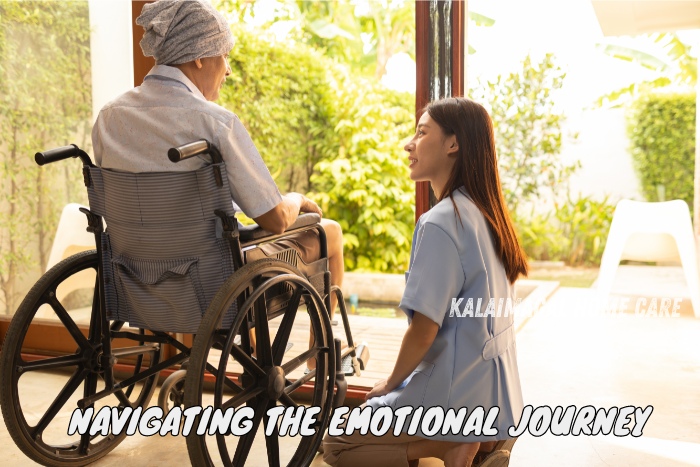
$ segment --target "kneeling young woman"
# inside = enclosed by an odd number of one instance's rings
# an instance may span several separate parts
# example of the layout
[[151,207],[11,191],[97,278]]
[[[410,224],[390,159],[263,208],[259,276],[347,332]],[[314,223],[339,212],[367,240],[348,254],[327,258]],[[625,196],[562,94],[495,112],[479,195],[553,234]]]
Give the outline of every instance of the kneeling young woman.
[[491,118],[482,106],[466,98],[448,98],[431,103],[420,118],[414,137],[406,146],[412,181],[430,181],[439,202],[419,219],[414,233],[406,289],[400,304],[410,321],[394,368],[388,378],[377,383],[368,395],[366,404],[374,409],[381,407],[442,407],[444,411],[483,408],[486,414],[493,407],[498,407],[498,414],[492,425],[497,431],[495,435],[459,430],[426,435],[420,423],[414,436],[405,433],[410,423],[404,423],[402,435],[394,436],[391,429],[385,436],[359,435],[327,436],[324,440],[324,460],[334,466],[417,466],[417,460],[426,457],[440,457],[448,467],[470,467],[476,456],[482,466],[507,466],[513,440],[508,437],[508,427],[517,425],[523,406],[517,363],[512,309],[503,303],[514,303],[514,281],[528,272],[526,258],[519,243],[502,196]]

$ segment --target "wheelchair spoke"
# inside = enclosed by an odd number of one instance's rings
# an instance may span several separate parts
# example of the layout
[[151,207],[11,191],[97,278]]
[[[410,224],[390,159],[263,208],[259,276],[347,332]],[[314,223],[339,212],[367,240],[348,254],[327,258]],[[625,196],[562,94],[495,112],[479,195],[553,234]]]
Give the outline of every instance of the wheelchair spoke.
[[[97,380],[98,376],[93,373],[87,375],[85,379],[84,386],[83,397],[88,397],[95,393],[97,388]],[[88,431],[81,436],[80,443],[78,447],[78,452],[81,454],[87,454],[89,444],[92,439]]]
[[269,327],[267,317],[267,309],[264,296],[263,295],[260,299],[256,300],[254,307],[255,310],[256,320],[255,330],[256,334],[257,359],[259,363],[263,368],[272,366],[272,355],[270,341]]
[[[125,394],[123,390],[118,390],[114,391],[113,395],[118,399],[120,403],[120,407],[129,407],[135,409],[136,407],[129,399],[131,393],[130,390],[134,388],[136,385],[131,385]],[[106,380],[103,373],[99,374],[99,376],[102,381],[106,384]],[[91,396],[94,392],[85,397]]]
[[264,388],[257,386],[252,386],[245,389],[241,392],[230,399],[225,403],[222,404],[222,412],[230,408],[235,408],[247,402],[260,394],[264,392]]
[[[226,378],[225,373],[221,376],[224,378],[224,384],[229,388],[233,390],[237,394],[243,391],[243,388],[237,384],[227,377]],[[218,369],[214,367],[214,366],[207,362],[205,365],[206,368],[211,374],[216,375],[218,374]]]
[[24,373],[30,371],[55,369],[70,366],[78,365],[83,362],[83,357],[79,355],[74,354],[58,357],[49,358],[28,362],[24,362],[17,368],[19,372]]
[[[126,395],[122,390],[117,390],[114,394],[120,402],[122,407],[129,407],[133,409],[135,408],[134,404],[129,400],[130,394],[130,390],[129,392],[128,390]],[[136,385],[131,385],[133,386],[129,386],[129,388],[132,388]]]
[[79,370],[74,373],[45,413],[41,418],[35,427],[30,429],[31,435],[34,438],[42,433],[48,425],[54,418],[80,385],[88,372],[88,370]]
[[[18,308],[5,338],[3,356],[0,360],[2,407],[8,429],[16,443],[28,457],[40,464],[57,466],[86,465],[105,455],[125,438],[119,435],[85,434],[67,435],[67,420],[76,408],[100,408],[95,401],[107,396],[115,395],[119,398],[108,404],[125,408],[130,388],[131,407],[146,407],[155,389],[158,366],[161,360],[162,348],[152,348],[148,342],[161,342],[154,336],[121,331],[124,322],[113,322],[110,327],[101,307],[98,270],[100,259],[95,250],[78,253],[65,259],[47,271],[31,289]],[[63,334],[68,351],[47,356],[25,356],[22,352],[32,353],[32,326],[45,313],[49,313],[58,331]],[[36,405],[27,394],[23,382],[24,373],[30,372],[29,379],[43,370],[66,372],[45,404]],[[123,339],[131,340],[132,348],[117,347],[118,357],[130,356],[130,362],[137,362],[135,366],[120,368],[127,377],[121,382],[122,373],[113,379],[112,342],[122,346]],[[63,299],[63,292],[70,293],[77,284],[79,291],[75,305],[81,307],[80,315],[89,315],[89,330],[86,334],[83,321],[76,314],[69,298]],[[85,292],[91,292],[91,303],[80,304]],[[84,282],[83,277],[88,275],[96,278]]]
[[261,398],[255,406],[255,415],[252,421],[253,422],[251,430],[246,434],[240,437],[232,463],[235,466],[243,465],[245,461],[248,457],[255,437],[257,433],[260,422],[268,404],[268,400],[265,398]]
[[292,407],[296,408],[298,404],[297,404],[286,392],[281,394],[278,400],[285,406],[288,407]]
[[[266,447],[267,451],[268,463],[269,467],[280,467],[279,435],[276,421],[270,419],[267,415],[267,411],[266,410],[264,426],[266,430],[269,423],[273,423],[274,427],[272,434],[269,436],[265,436]],[[267,410],[274,408],[276,405],[274,400],[271,400],[267,406]]]
[[259,378],[266,375],[265,371],[246,353],[245,353],[241,347],[235,344],[233,344],[230,352],[233,357],[247,370]]
[[314,347],[301,354],[282,365],[282,370],[283,368],[285,375],[290,373],[311,358],[315,357],[322,348],[314,346]]
[[82,348],[89,348],[90,345],[87,339],[82,333],[74,321],[56,297],[55,293],[53,291],[49,298],[48,302],[51,306],[58,317],[65,326],[78,345]]
[[297,288],[294,293],[293,297],[290,299],[288,307],[283,317],[274,340],[272,347],[273,365],[280,365],[283,358],[285,349],[290,336],[298,308],[302,290],[301,288]]

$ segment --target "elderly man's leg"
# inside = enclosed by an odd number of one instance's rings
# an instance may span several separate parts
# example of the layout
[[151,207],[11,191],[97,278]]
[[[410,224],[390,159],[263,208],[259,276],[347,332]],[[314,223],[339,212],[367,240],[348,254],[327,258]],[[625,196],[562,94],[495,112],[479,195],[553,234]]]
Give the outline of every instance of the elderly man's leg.
[[[331,276],[331,284],[341,287],[344,274],[343,243],[343,239],[342,228],[336,221],[323,218],[321,223],[326,235],[327,251]],[[289,236],[272,244],[263,245],[262,249],[267,253],[271,254],[286,248],[293,248],[297,250],[301,258],[306,264],[320,259],[320,244],[317,232],[312,230]],[[331,308],[329,311],[332,318],[337,306],[337,300],[334,294],[331,298]]]
[[[341,226],[335,221],[323,218],[321,224],[326,234],[327,244],[327,250],[329,262],[329,268],[331,275],[331,285],[341,287],[344,274],[343,241]],[[336,294],[331,294],[331,309],[329,310],[331,319],[333,318],[337,305],[337,298]],[[312,359],[307,362],[308,369],[314,369],[316,366],[316,360]],[[314,338],[313,332],[310,332],[309,347],[313,346]]]
[[[327,251],[332,286],[342,286],[344,273],[343,240],[342,227],[335,221],[323,218],[321,224],[326,235]],[[309,263],[318,260],[320,256],[320,242],[316,231],[307,231],[283,239],[271,244],[261,246],[266,253],[271,254],[286,248],[292,248],[296,249],[304,262]],[[337,297],[332,293],[331,300],[330,318],[333,318],[337,305]],[[309,369],[315,369],[315,358],[307,362]],[[313,346],[314,336],[310,332],[309,346]]]
[[[288,248],[294,248],[299,254],[302,260],[306,263],[310,263],[320,258],[320,244],[318,235],[315,230],[310,230],[281,239],[276,242],[263,245],[260,248],[269,255],[273,254]],[[331,284],[341,286],[344,274],[343,243],[343,239],[342,228],[336,221],[323,218],[320,223],[326,234],[327,251],[331,276]],[[337,300],[335,296],[332,296],[330,313],[332,317],[337,305]]]
[[[327,246],[329,262],[329,268],[331,275],[331,284],[340,287],[342,284],[344,273],[343,242],[343,236],[341,226],[335,221],[323,218],[321,222],[327,237]],[[334,293],[331,297],[331,306],[330,315],[333,317],[337,304],[337,298]]]

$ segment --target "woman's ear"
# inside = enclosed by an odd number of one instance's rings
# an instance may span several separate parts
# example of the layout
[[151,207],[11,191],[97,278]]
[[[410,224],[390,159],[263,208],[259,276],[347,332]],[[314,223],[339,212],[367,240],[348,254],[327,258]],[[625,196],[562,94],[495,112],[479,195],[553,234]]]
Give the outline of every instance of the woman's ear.
[[447,154],[452,154],[456,153],[459,149],[459,147],[456,139],[456,135],[452,135],[447,139],[446,144],[448,145],[447,150]]

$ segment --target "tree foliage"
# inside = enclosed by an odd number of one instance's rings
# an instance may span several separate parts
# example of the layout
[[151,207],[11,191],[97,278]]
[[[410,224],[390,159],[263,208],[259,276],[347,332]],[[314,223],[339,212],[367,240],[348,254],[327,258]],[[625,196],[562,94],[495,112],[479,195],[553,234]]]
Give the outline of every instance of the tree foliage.
[[327,217],[337,220],[344,230],[346,268],[398,272],[407,267],[413,223],[413,183],[409,177],[401,141],[413,131],[413,95],[388,90],[372,80],[356,75],[350,66],[341,64],[308,45],[280,43],[240,28],[236,33],[238,46],[231,53],[232,74],[222,92],[221,104],[238,114],[250,133],[280,188],[305,192],[318,201]]
[[[277,1],[267,3],[266,21],[262,22],[262,30],[272,34],[285,30],[285,38],[298,44],[305,44],[323,53],[327,57],[351,67],[355,71],[368,77],[374,76],[378,80],[385,74],[387,61],[395,54],[405,52],[413,57],[415,46],[415,35],[414,2],[399,0],[373,0],[365,3],[352,0],[318,1],[298,0],[294,1]],[[261,20],[256,17],[256,7],[248,0],[219,0],[219,6],[229,12],[229,17],[240,23],[253,23]]]
[[493,121],[501,176],[506,202],[511,212],[515,212],[520,204],[540,198],[546,195],[558,195],[565,186],[572,173],[579,167],[579,163],[569,163],[562,159],[561,154],[564,135],[562,129],[566,116],[556,107],[555,96],[563,85],[565,74],[556,64],[552,54],[548,54],[538,63],[533,63],[529,56],[524,59],[520,70],[506,75],[499,75],[495,80],[477,84],[471,92],[473,98],[487,105]]
[[411,94],[391,91],[369,81],[353,79],[349,72],[336,78],[334,85],[337,95],[334,132],[338,140],[338,153],[334,158],[321,161],[318,165],[318,174],[313,177],[318,191],[310,195],[319,201],[326,215],[339,221],[344,231],[346,268],[387,272],[402,272],[408,265],[414,215],[414,183],[410,180],[408,166],[401,142],[412,133],[414,116],[412,110],[413,98]]
[[[524,59],[520,70],[506,75],[501,75],[491,82],[478,83],[471,96],[488,105],[493,120],[502,184],[507,205],[513,216],[524,250],[530,258],[538,260],[561,260],[570,265],[587,265],[598,264],[603,252],[614,209],[608,199],[596,200],[589,196],[571,197],[568,188],[569,177],[581,167],[579,162],[568,162],[562,158],[563,130],[565,116],[556,106],[556,95],[563,85],[566,74],[557,66],[554,56],[548,53],[539,63],[534,63],[529,56]],[[551,205],[549,210],[542,206]]]
[[596,102],[598,106],[606,105],[617,107],[631,102],[643,94],[656,91],[671,86],[678,88],[693,89],[697,80],[697,58],[690,55],[690,46],[682,41],[676,33],[656,33],[647,36],[655,43],[655,48],[647,50],[627,47],[606,43],[598,44],[598,48],[604,53],[618,59],[636,64],[644,68],[654,71],[654,76],[646,80],[634,82],[601,96]]
[[0,285],[7,310],[12,311],[18,294],[17,283],[21,275],[34,265],[44,266],[57,218],[63,204],[71,200],[79,188],[80,171],[77,167],[51,166],[39,169],[33,161],[34,152],[51,147],[64,145],[77,134],[85,137],[91,108],[88,2],[24,2],[0,2],[0,162],[4,214],[0,219]]
[[332,132],[328,131],[328,123],[333,105],[327,78],[329,61],[321,54],[308,46],[269,41],[241,27],[235,31],[236,45],[229,55],[232,73],[221,92],[220,103],[238,115],[248,130],[281,189],[289,191],[307,192],[313,189],[311,178],[315,164],[323,157],[333,153]]

